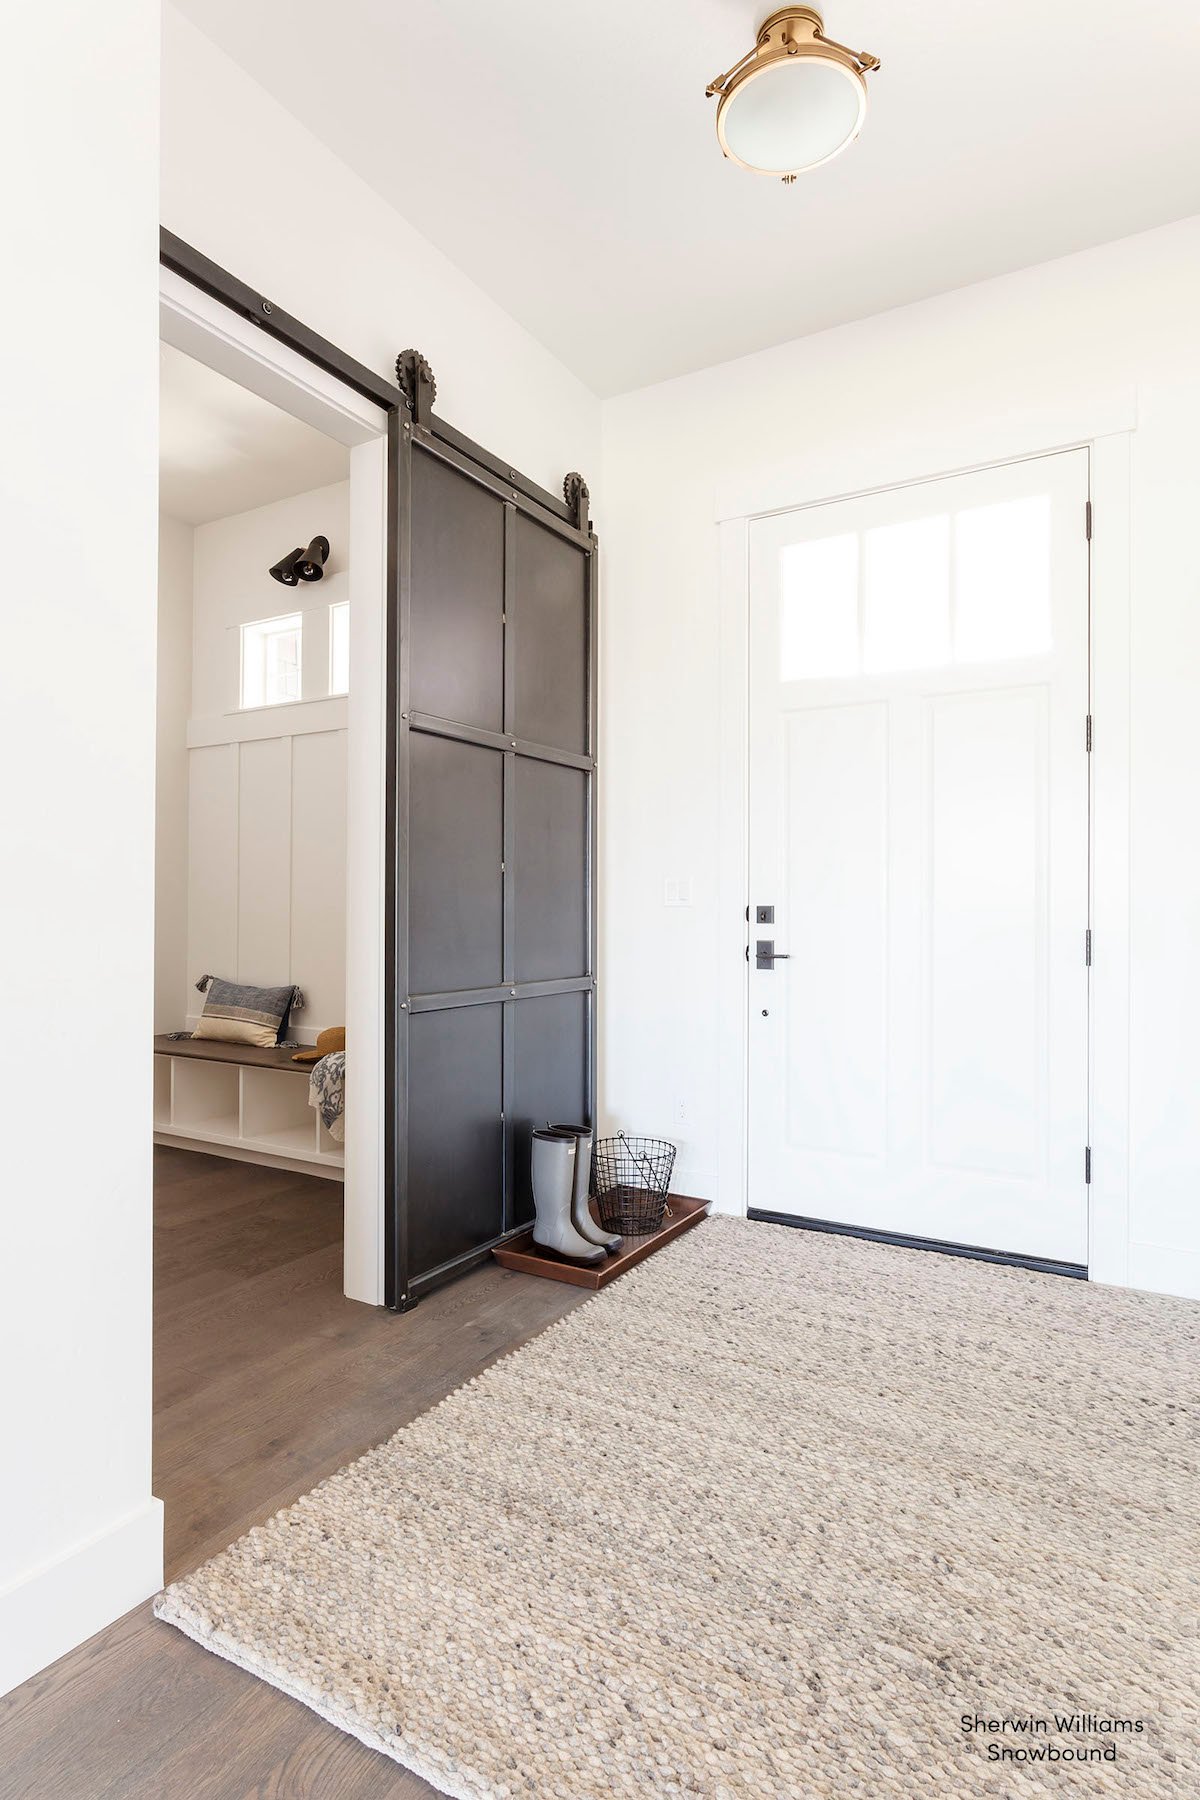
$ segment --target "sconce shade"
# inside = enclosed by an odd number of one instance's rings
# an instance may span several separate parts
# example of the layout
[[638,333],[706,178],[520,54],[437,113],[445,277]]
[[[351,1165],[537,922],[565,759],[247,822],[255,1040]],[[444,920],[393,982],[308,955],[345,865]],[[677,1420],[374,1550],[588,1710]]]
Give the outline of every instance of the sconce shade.
[[284,585],[297,586],[300,578],[297,570],[297,563],[305,554],[303,548],[299,546],[269,569],[270,576]]
[[296,553],[298,559],[295,565],[295,571],[301,581],[317,581],[323,578],[323,566],[329,556],[330,548],[328,540],[323,536],[317,536],[309,544],[305,551]]

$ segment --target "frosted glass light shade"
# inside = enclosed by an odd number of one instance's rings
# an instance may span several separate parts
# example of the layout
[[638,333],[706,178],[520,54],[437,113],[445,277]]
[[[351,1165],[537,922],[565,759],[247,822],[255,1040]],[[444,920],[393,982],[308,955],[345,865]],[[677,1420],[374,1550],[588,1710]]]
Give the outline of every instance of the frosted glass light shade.
[[812,54],[772,61],[750,71],[722,98],[717,115],[717,133],[727,156],[744,167],[758,172],[782,175],[798,173],[827,161],[852,142],[862,128],[868,92],[861,76],[842,62]]

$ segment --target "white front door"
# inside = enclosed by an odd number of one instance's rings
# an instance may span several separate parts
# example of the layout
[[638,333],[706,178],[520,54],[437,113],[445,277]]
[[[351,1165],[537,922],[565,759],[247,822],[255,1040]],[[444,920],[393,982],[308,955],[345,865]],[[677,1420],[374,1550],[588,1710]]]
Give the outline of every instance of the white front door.
[[757,520],[750,532],[750,1208],[761,1211],[1076,1264],[1086,1262],[1085,1150],[1088,1118],[1088,972],[1084,961],[1089,892],[1087,452],[1081,449]]

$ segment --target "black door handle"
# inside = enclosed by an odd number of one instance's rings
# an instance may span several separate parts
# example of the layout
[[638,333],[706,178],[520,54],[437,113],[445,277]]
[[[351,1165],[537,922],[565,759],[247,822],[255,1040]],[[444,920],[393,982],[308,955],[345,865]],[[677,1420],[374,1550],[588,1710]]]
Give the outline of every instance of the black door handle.
[[775,952],[773,940],[756,940],[756,966],[757,970],[770,971],[777,960],[791,960],[790,953]]

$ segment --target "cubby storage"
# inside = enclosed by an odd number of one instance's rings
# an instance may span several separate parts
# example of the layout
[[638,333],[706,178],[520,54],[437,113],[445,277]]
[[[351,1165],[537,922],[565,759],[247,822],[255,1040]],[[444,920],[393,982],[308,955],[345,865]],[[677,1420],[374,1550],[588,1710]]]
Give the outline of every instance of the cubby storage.
[[317,1153],[316,1114],[308,1104],[308,1081],[288,1072],[259,1069],[242,1069],[242,1092],[241,1135],[243,1141],[285,1154],[313,1155]]
[[322,1158],[330,1159],[340,1165],[344,1163],[344,1154],[342,1144],[335,1140],[325,1127],[318,1114],[314,1113],[317,1123],[318,1145],[318,1152]]
[[343,1150],[325,1128],[317,1111],[308,1105],[310,1065],[295,1065],[289,1052],[160,1037],[155,1039],[154,1124],[156,1141],[181,1143],[242,1159],[311,1167],[314,1172],[341,1180],[344,1166]]
[[172,1070],[171,1124],[194,1135],[236,1138],[239,1134],[239,1069],[232,1065],[177,1059]]

